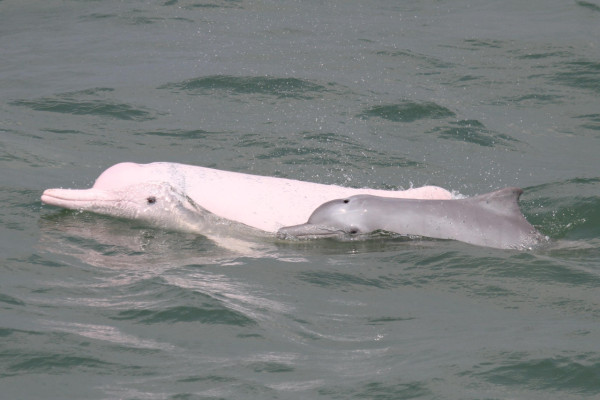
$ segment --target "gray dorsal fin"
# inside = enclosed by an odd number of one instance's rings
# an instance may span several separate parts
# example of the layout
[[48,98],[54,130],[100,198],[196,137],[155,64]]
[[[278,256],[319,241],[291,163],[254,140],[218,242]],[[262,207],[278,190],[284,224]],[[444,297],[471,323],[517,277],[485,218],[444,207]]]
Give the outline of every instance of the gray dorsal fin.
[[519,197],[523,193],[522,189],[515,187],[511,187],[484,194],[467,199],[469,202],[476,203],[479,205],[494,211],[495,213],[505,215],[517,215],[521,216],[522,214],[518,204]]

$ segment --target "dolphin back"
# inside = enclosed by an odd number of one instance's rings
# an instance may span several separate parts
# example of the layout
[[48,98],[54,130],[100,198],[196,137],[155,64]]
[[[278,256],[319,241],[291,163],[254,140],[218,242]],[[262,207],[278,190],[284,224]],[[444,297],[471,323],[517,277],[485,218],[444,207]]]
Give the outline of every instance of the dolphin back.
[[497,214],[512,217],[524,217],[521,212],[518,202],[523,190],[516,187],[509,187],[492,192],[479,195],[462,200],[476,206],[487,209]]

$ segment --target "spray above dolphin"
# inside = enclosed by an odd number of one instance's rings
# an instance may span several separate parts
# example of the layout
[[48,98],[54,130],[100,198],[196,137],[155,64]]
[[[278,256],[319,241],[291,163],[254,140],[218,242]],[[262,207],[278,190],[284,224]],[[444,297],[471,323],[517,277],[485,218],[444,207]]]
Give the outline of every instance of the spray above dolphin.
[[528,249],[542,241],[544,237],[527,221],[521,212],[517,202],[523,190],[517,188],[507,188],[466,199],[439,200],[394,199],[368,195],[358,195],[326,202],[316,209],[306,223],[282,228],[277,232],[280,238],[350,237],[381,230],[406,235],[410,235],[441,239],[452,239],[476,245],[504,249]]

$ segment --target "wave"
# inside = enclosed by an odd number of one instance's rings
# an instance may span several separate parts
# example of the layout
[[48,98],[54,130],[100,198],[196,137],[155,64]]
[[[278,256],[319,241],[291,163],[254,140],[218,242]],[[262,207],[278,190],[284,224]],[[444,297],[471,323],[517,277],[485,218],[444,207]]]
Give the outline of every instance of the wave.
[[407,100],[396,104],[386,104],[374,106],[366,109],[361,113],[356,116],[363,119],[380,118],[395,122],[412,122],[423,119],[440,119],[444,118],[455,117],[455,113],[447,108],[439,105],[433,102],[415,102]]
[[525,192],[525,198],[520,203],[529,220],[543,232],[555,239],[568,239],[572,240],[600,238],[600,199],[598,195],[600,184],[600,178],[574,178],[558,182],[554,182],[527,188]]
[[451,121],[445,126],[436,127],[428,132],[437,134],[439,138],[460,141],[485,147],[493,147],[500,145],[510,147],[513,142],[520,142],[506,134],[497,133],[488,129],[480,122],[476,120],[461,120],[457,121]]
[[278,98],[307,99],[313,99],[324,93],[334,90],[334,84],[323,85],[312,81],[291,77],[247,76],[215,75],[190,79],[179,82],[169,83],[158,87],[158,89],[166,89],[174,91],[182,91],[191,94],[209,94],[217,92],[221,92],[231,95],[244,95],[242,94],[272,96]]
[[[500,366],[491,368],[487,371],[474,374],[492,383],[510,387],[522,386],[530,390],[554,390],[560,392],[569,392],[573,391],[581,395],[600,394],[600,388],[597,383],[600,376],[600,359],[590,354],[561,355],[547,358],[530,358],[530,354],[526,353],[513,352],[499,355],[500,360],[496,360],[492,365],[504,364]],[[483,368],[488,367],[481,364]]]
[[116,102],[106,98],[106,94],[115,90],[111,88],[94,88],[79,91],[62,93],[53,96],[30,100],[15,100],[8,103],[12,105],[27,107],[36,111],[41,111],[75,115],[84,115],[105,117],[122,120],[143,121],[155,119],[155,113],[142,107],[137,107],[129,104]]
[[597,93],[600,93],[600,82],[598,79],[598,75],[600,72],[600,62],[590,61],[582,58],[581,60],[566,62],[561,65],[564,70],[553,75],[549,78],[554,82],[579,89],[590,90]]

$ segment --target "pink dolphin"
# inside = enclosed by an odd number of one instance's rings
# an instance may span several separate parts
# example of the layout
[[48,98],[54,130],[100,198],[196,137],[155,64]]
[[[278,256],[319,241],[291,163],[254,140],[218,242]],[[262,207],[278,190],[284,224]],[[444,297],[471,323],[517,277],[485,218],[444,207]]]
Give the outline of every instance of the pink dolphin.
[[361,194],[394,198],[433,199],[451,199],[451,193],[439,187],[428,186],[402,191],[351,188],[333,185],[328,185],[274,177],[259,176],[175,163],[159,162],[147,164],[127,163],[115,164],[101,174],[91,189],[46,189],[41,197],[42,203],[70,209],[83,210],[116,217],[145,220],[164,227],[200,231],[211,228],[214,224],[240,223],[264,232],[275,233],[282,227],[296,225],[306,222],[314,210],[323,203],[336,199]]

